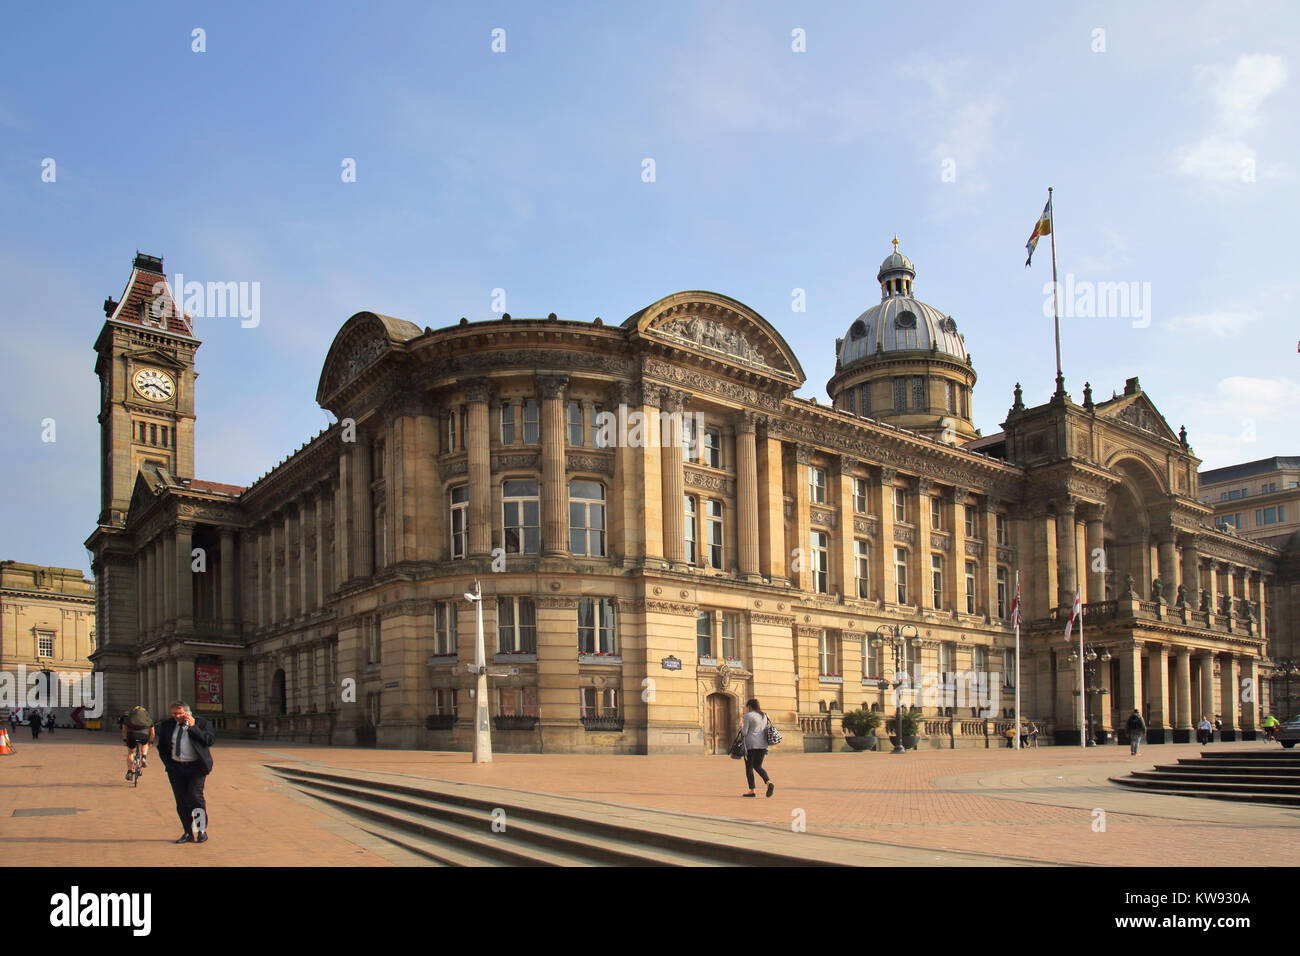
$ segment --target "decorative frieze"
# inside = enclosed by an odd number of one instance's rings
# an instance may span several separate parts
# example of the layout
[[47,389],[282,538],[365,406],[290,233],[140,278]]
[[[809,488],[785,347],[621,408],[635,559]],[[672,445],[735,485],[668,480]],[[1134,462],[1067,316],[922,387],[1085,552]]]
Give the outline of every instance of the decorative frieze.
[[696,391],[705,392],[723,396],[736,402],[767,409],[774,412],[781,412],[783,401],[780,397],[749,387],[647,357],[642,364],[643,374]]
[[951,537],[948,533],[931,531],[930,536],[930,545],[935,549],[944,552],[950,552],[952,545]]
[[610,476],[614,475],[614,462],[612,457],[586,454],[567,454],[566,459],[566,470],[570,472],[579,472],[605,474]]
[[855,533],[864,535],[870,537],[874,537],[877,532],[876,521],[872,518],[855,517],[853,525]]
[[833,511],[825,509],[814,508],[810,510],[810,519],[812,524],[824,527],[835,528],[837,525],[837,516]]
[[896,525],[894,529],[894,538],[896,542],[910,545],[915,543],[916,539],[916,534],[914,529],[902,527]]
[[[496,472],[511,470],[540,470],[540,456],[536,453],[525,453],[523,454],[495,454],[491,456],[490,463],[491,471]],[[452,472],[444,471],[445,475]]]
[[713,492],[730,496],[735,494],[735,482],[721,476],[698,471],[688,467],[684,469],[684,483],[689,486],[696,487]]
[[761,612],[751,612],[749,616],[751,623],[756,624],[772,625],[783,627],[793,627],[796,619],[792,616],[781,615]]

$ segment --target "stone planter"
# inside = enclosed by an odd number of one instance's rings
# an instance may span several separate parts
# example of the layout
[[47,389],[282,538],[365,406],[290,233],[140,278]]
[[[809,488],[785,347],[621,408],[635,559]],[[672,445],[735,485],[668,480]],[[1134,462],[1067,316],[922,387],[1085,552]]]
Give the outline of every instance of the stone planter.
[[[920,738],[919,735],[906,735],[902,738],[903,742],[903,746],[905,750],[917,750]],[[890,735],[889,740],[892,747],[897,747],[898,743],[898,739],[897,735]]]
[[875,751],[878,738],[874,735],[867,736],[846,736],[845,739],[847,744],[855,751]]

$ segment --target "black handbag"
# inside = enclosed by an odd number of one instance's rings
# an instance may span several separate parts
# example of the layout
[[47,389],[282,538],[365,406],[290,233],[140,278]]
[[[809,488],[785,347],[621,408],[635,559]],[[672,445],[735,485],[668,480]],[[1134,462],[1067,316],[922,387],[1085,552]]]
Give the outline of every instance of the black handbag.
[[743,738],[743,730],[737,736],[729,751],[729,756],[733,759],[744,759],[745,755],[745,748]]

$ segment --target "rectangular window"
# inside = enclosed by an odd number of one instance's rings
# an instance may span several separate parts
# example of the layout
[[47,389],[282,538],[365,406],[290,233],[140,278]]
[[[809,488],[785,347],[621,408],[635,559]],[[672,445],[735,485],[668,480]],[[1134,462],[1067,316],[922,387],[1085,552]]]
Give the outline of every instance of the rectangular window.
[[566,416],[569,446],[581,446],[583,429],[582,424],[582,408],[580,402],[571,401],[566,404]]
[[853,489],[854,511],[859,514],[867,514],[869,510],[868,499],[868,483],[866,479],[858,478],[853,478]]
[[605,488],[598,482],[575,479],[569,483],[570,501],[570,552],[576,555],[605,556]]
[[539,415],[538,404],[535,399],[529,399],[524,402],[522,419],[523,423],[523,444],[537,444],[539,440]]
[[822,532],[812,532],[811,536],[812,566],[811,564],[813,589],[819,593],[829,593],[828,555],[829,551],[829,539],[827,534]]
[[512,445],[515,441],[515,405],[511,403],[503,403],[500,410],[501,420],[500,430],[501,434],[501,443],[505,445]]
[[503,515],[504,549],[507,554],[537,554],[540,550],[540,507],[538,493],[539,482],[533,479],[508,479],[503,482]]
[[971,614],[975,614],[976,600],[976,584],[977,566],[975,562],[965,562],[965,584],[966,592],[965,597],[966,613]]
[[145,422],[139,422],[139,442],[144,444],[147,440],[147,427]]
[[941,530],[942,526],[942,522],[941,503],[939,497],[930,497],[930,506],[931,528],[934,530]]
[[907,405],[907,379],[902,377],[897,377],[893,379],[893,385],[894,411],[906,411]]
[[854,555],[856,586],[856,594],[859,599],[869,599],[870,595],[869,586],[869,571],[870,555],[868,541],[857,539],[854,543]]
[[498,654],[524,653],[531,654],[536,653],[536,613],[533,599],[526,597],[498,597]]
[[838,639],[835,633],[822,630],[818,636],[819,658],[819,670],[820,676],[841,676],[839,657]]
[[1228,492],[1228,500],[1236,500],[1243,496],[1241,490],[1233,490]]
[[149,424],[149,441],[151,445],[157,445],[157,424]]
[[967,538],[975,537],[975,510],[969,505],[963,505],[964,519],[964,533]]
[[601,435],[600,421],[600,417],[603,411],[602,406],[597,405],[593,405],[590,412],[591,416],[590,424],[591,446],[597,448],[607,447],[604,436]]
[[949,412],[957,412],[954,383],[948,380],[944,380],[945,390],[945,409]]
[[883,678],[883,669],[881,664],[882,648],[876,646],[870,638],[864,639],[865,651],[863,656],[864,664],[864,670],[863,675],[864,679],[873,679],[878,680]]
[[704,432],[704,463],[713,468],[722,468],[722,440],[721,433],[718,429],[706,428]]
[[54,654],[54,648],[55,636],[53,632],[37,631],[37,657],[44,658],[53,658]]
[[925,381],[923,377],[916,376],[912,378],[912,396],[914,409],[924,409],[928,408],[928,401],[926,400]]
[[169,426],[160,426],[160,432],[161,446],[165,448],[168,447],[169,431]]
[[722,655],[725,660],[737,660],[739,656],[738,649],[739,615],[734,613],[723,613],[721,622],[722,630],[721,642],[722,646]]
[[943,558],[939,555],[932,555],[931,559],[933,608],[942,609],[943,593]]
[[450,495],[450,503],[451,555],[452,559],[458,559],[465,558],[467,554],[467,537],[469,492],[467,484],[451,488]]
[[1008,574],[1006,568],[998,567],[996,572],[997,602],[997,614],[999,618],[1006,619],[1009,614]]
[[381,619],[378,614],[365,618],[366,624],[368,663],[381,663],[382,634]]
[[457,691],[453,688],[440,688],[435,690],[434,705],[434,711],[436,715],[457,717]]
[[1014,688],[1016,683],[1016,657],[1014,649],[1004,649],[1004,655],[1002,681],[1004,687]]
[[697,657],[713,659],[712,642],[712,616],[710,611],[698,611],[697,616]]
[[998,545],[1006,546],[1009,545],[1009,536],[1007,520],[1004,515],[998,514],[995,519],[996,531],[996,541]]
[[602,691],[599,687],[582,687],[580,691],[580,718],[591,718],[602,717],[615,718],[619,717],[618,704],[618,688],[606,688]]
[[895,572],[897,595],[897,604],[902,605],[907,605],[907,550],[902,548],[895,548]]
[[973,656],[973,669],[977,675],[987,672],[988,668],[987,661],[987,649],[981,645],[976,645],[972,648]]
[[708,547],[709,551],[708,556],[709,567],[718,570],[723,570],[723,507],[721,501],[710,499],[707,503],[707,513],[706,517],[707,527]]
[[860,415],[869,417],[871,413],[871,405],[870,384],[863,384],[860,388]]
[[453,409],[449,412],[448,419],[448,441],[447,452],[454,452],[459,449],[458,440],[458,426],[461,412],[457,409]]
[[906,522],[906,501],[904,489],[896,487],[892,489],[894,513],[894,520],[900,522]]
[[684,497],[684,522],[685,554],[687,563],[693,566],[697,564],[697,543],[698,539],[697,520],[697,503],[695,498],[689,495]]
[[693,462],[698,458],[698,452],[697,443],[698,437],[695,433],[692,416],[680,413],[682,442],[682,456],[684,462]]
[[435,630],[434,655],[453,655],[457,653],[457,606],[455,600],[435,603]]
[[606,599],[597,599],[585,598],[580,600],[578,608],[578,641],[580,653],[591,654],[612,655],[616,654],[613,601]]
[[817,467],[811,467],[809,471],[810,479],[810,500],[814,503],[824,504],[826,500],[826,488],[827,478],[825,469]]

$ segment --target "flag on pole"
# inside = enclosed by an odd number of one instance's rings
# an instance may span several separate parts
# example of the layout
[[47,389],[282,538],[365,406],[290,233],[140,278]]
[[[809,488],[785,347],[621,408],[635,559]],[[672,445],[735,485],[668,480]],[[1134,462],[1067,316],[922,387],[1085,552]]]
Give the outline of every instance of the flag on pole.
[[1029,267],[1039,238],[1052,233],[1052,202],[1050,196],[1042,213],[1031,234],[1026,246],[1028,253],[1026,267]]
[[1075,620],[1081,620],[1083,614],[1083,610],[1081,600],[1081,590],[1077,590],[1072,609],[1065,631],[1065,640],[1069,642]]
[[1021,615],[1020,596],[1020,592],[1017,574],[1016,588],[1011,611],[1011,622],[1013,627],[1019,627],[1022,619]]

